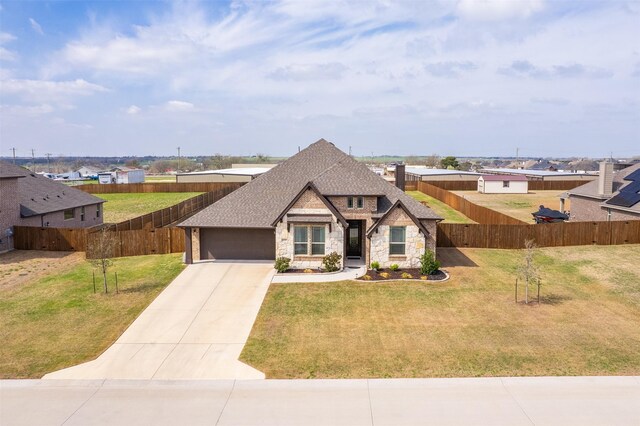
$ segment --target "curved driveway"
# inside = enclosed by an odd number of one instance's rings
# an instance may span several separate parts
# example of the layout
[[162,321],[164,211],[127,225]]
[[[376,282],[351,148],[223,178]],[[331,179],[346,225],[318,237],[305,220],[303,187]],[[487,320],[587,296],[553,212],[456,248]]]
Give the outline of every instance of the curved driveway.
[[120,337],[117,341],[95,360],[45,375],[43,379],[264,379],[263,373],[239,361],[238,358],[248,337],[273,275],[272,264],[243,262],[215,263],[208,262],[190,265],[163,291]]

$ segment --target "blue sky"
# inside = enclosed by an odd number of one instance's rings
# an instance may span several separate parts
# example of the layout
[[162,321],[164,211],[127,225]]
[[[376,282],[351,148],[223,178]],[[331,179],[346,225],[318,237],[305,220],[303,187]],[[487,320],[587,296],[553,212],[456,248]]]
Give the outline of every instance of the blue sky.
[[0,155],[7,156],[13,146],[22,157],[36,149],[36,155],[174,155],[179,145],[185,155],[222,153],[288,155],[322,137],[355,154],[445,155],[472,156],[513,155],[518,147],[522,156],[640,156],[640,2],[610,1],[481,0],[404,1],[229,1],[0,1]]

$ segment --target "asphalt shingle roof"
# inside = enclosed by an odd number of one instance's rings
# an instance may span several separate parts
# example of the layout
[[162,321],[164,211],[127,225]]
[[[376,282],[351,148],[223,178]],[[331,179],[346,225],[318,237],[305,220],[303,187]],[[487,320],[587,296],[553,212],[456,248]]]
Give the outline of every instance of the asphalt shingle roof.
[[[633,182],[624,179],[625,177],[638,170],[640,170],[640,162],[631,166],[613,173],[613,195],[609,196],[603,196],[598,193],[598,180],[592,181],[568,191],[567,194],[597,199],[603,201],[608,200],[620,192],[621,189]],[[640,203],[637,203],[625,210],[640,212]],[[621,207],[611,204],[606,203],[606,207],[617,209]]]
[[268,228],[308,183],[312,182],[324,196],[339,195],[373,195],[381,197],[378,205],[380,214],[386,212],[397,200],[401,200],[410,212],[419,219],[441,219],[438,215],[368,169],[365,164],[360,163],[325,140],[321,139],[277,166],[181,223],[179,226],[190,227],[225,227]]
[[23,176],[18,179],[18,188],[20,204],[20,212],[22,217],[27,217],[78,207],[100,203],[103,203],[105,200],[34,173],[21,167],[0,160],[0,176],[6,175]]

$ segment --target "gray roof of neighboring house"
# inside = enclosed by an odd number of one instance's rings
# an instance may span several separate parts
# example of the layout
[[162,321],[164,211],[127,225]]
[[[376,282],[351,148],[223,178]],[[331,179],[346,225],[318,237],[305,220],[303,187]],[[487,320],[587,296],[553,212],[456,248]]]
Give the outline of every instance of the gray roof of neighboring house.
[[[598,181],[597,179],[565,192],[569,195],[574,195],[597,199],[604,200],[612,197],[610,196],[603,196],[598,193]],[[613,192],[614,194],[620,190],[624,186],[630,182],[624,180],[625,177],[636,170],[640,169],[640,163],[639,163],[613,173]]]
[[34,173],[21,167],[5,162],[0,162],[0,174],[10,173],[10,174],[22,176],[18,181],[18,188],[20,203],[20,210],[21,216],[26,217],[37,215],[78,207],[100,203],[103,203],[105,200]]
[[226,227],[271,228],[273,223],[307,184],[311,181],[323,196],[342,195],[361,195],[380,196],[379,209],[384,213],[399,199],[419,219],[442,219],[431,210],[369,170],[366,165],[357,161],[337,148],[333,144],[321,139],[277,166],[181,223],[179,226],[192,227]]

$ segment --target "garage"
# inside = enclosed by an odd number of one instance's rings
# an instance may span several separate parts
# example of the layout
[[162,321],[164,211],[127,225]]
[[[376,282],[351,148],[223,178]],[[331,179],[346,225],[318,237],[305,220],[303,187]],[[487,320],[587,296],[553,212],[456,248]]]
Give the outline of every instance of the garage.
[[219,228],[200,228],[200,258],[202,259],[273,260],[275,259],[275,233],[274,229]]

